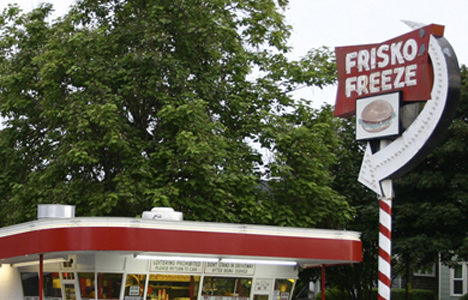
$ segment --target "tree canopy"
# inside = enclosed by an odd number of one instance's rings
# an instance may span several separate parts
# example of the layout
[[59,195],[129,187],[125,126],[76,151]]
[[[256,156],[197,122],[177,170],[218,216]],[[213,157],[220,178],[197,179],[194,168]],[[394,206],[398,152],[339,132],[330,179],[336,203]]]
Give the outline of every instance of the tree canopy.
[[[335,80],[334,58],[327,48],[312,50],[299,61],[289,61],[286,57],[289,28],[281,14],[288,2],[280,0],[157,0],[80,0],[60,19],[49,21],[52,5],[45,4],[26,14],[12,5],[0,16],[0,112],[4,124],[0,132],[0,197],[2,224],[9,224],[35,218],[35,208],[38,203],[59,203],[76,205],[77,215],[104,215],[135,216],[154,206],[171,206],[184,212],[186,218],[194,220],[339,227],[350,215],[350,209],[343,197],[329,187],[333,180],[330,168],[335,159],[332,147],[336,141],[330,114],[320,113],[292,99],[289,92],[301,85],[327,85]],[[265,162],[260,149],[270,150],[271,159]]]
[[[393,277],[400,275],[408,282],[412,281],[412,273],[430,267],[441,259],[442,263],[449,265],[455,261],[468,259],[468,225],[467,221],[468,209],[467,187],[463,184],[466,180],[468,154],[466,144],[468,140],[468,69],[462,65],[461,72],[462,84],[460,101],[457,115],[448,129],[445,138],[418,166],[402,177],[394,180],[395,197],[392,202],[392,273]],[[338,162],[333,169],[335,178],[333,188],[347,198],[348,202],[355,210],[353,217],[346,226],[347,229],[355,230],[362,233],[363,252],[363,263],[330,268],[327,280],[331,285],[339,288],[347,299],[376,299],[372,291],[377,283],[378,231],[378,203],[376,195],[357,182],[364,147],[362,143],[355,141],[355,119],[341,120],[339,136]]]
[[462,84],[460,101],[457,114],[446,135],[444,142],[429,154],[427,158],[411,172],[397,181],[395,186],[396,196],[394,203],[395,226],[394,231],[395,251],[399,254],[403,269],[407,268],[414,270],[435,262],[440,258],[445,263],[449,263],[455,259],[468,259],[468,221],[466,217],[468,213],[468,189],[466,185],[468,168],[468,153],[467,149],[468,133],[468,71],[466,66],[462,66],[461,71]]

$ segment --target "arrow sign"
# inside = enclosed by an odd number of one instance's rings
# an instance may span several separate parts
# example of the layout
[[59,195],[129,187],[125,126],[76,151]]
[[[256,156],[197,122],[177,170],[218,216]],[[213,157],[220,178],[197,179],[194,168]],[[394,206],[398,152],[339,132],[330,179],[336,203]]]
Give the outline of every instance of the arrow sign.
[[457,59],[449,43],[442,37],[436,38],[431,34],[428,53],[432,63],[434,78],[431,93],[431,98],[425,104],[422,110],[410,126],[398,137],[385,147],[374,153],[369,142],[367,145],[358,180],[360,182],[379,195],[384,197],[381,186],[381,181],[385,179],[392,179],[402,175],[417,164],[436,144],[440,140],[443,133],[449,125],[455,113],[459,96],[460,78]]

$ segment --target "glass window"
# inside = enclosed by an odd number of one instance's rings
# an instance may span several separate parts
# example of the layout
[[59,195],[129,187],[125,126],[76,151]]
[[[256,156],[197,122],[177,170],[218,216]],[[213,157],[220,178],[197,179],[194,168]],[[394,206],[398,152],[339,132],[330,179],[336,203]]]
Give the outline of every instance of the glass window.
[[61,287],[61,283],[59,273],[44,273],[43,281],[44,295],[46,300],[57,300],[55,299],[61,300],[62,298]]
[[98,299],[109,299],[118,300],[120,297],[120,292],[122,283],[122,279],[123,275],[115,273],[97,273],[98,291]]
[[415,271],[413,275],[417,276],[434,277],[436,276],[436,268],[435,264],[433,264],[429,266],[418,270],[416,272]]
[[127,274],[125,284],[125,289],[124,300],[141,300],[143,299],[144,287],[145,287],[146,275],[136,274]]
[[75,287],[75,285],[73,284],[64,284],[65,300],[76,300]]
[[73,272],[63,272],[62,275],[62,279],[65,280],[74,280],[75,276]]
[[294,279],[276,279],[275,282],[274,291],[274,295],[273,300],[289,300],[291,295],[292,289],[294,285],[295,281]]
[[252,278],[221,277],[205,277],[203,283],[203,288],[202,292],[203,300],[247,300],[250,296],[251,287],[252,283]]
[[463,270],[462,265],[458,265],[452,269],[453,279],[452,284],[453,282],[452,290],[454,295],[462,295],[463,293]]
[[198,288],[200,280],[200,276],[182,275],[149,274],[148,287],[146,299],[149,300],[197,300]]
[[36,272],[23,272],[22,274],[21,272],[21,277],[22,283],[23,293],[25,297],[38,297],[39,295],[39,280],[38,273]]
[[93,273],[78,273],[79,282],[80,288],[80,292],[82,300],[87,300],[91,299],[94,300],[95,298],[95,274]]

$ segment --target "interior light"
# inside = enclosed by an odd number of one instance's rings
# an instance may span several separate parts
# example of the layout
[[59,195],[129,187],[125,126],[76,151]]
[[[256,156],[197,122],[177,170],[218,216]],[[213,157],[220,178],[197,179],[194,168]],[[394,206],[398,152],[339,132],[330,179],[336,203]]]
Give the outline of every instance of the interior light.
[[[40,261],[41,260],[36,260],[32,261],[30,261],[15,263],[11,265],[14,267],[19,267],[28,266],[39,265]],[[43,260],[43,264],[58,263],[66,262],[67,260],[63,258],[55,258],[51,259],[45,259]]]
[[223,263],[229,263],[250,264],[256,264],[275,265],[294,266],[298,264],[294,261],[271,260],[248,259],[225,258],[224,258],[220,260]]
[[139,254],[134,257],[137,259],[156,260],[173,261],[194,262],[206,262],[215,263],[219,262],[219,258],[203,257],[179,256],[163,256],[151,255]]

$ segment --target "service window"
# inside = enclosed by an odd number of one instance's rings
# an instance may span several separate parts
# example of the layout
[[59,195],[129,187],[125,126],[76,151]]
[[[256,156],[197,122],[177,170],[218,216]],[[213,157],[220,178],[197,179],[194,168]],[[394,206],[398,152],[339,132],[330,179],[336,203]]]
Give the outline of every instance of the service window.
[[145,286],[146,279],[146,275],[138,274],[127,274],[125,284],[124,300],[142,300]]
[[64,289],[65,295],[64,300],[76,300],[75,287],[75,285],[73,284],[71,284],[67,283],[69,284],[64,284]]
[[21,278],[24,297],[25,300],[31,300],[38,299],[39,297],[39,277],[37,272],[25,272],[21,273]]
[[200,280],[200,276],[184,275],[176,275],[154,274],[149,274],[148,287],[146,299],[149,300],[197,300],[198,288]]
[[63,300],[76,300],[75,278],[75,273],[73,272],[62,272],[62,279],[64,296]]
[[60,277],[59,273],[44,273],[43,281],[43,285],[45,300],[62,300],[61,283]]
[[98,298],[99,300],[103,299],[107,299],[118,300],[120,296],[120,292],[122,283],[122,274],[112,273],[97,273],[98,293]]
[[273,300],[290,300],[292,291],[295,281],[294,279],[276,279],[275,282],[273,297]]
[[78,273],[79,285],[81,297],[82,300],[94,300],[95,298],[95,273]]
[[204,277],[202,293],[203,300],[245,300],[249,299],[252,283],[252,278],[223,277],[212,277],[208,276]]

